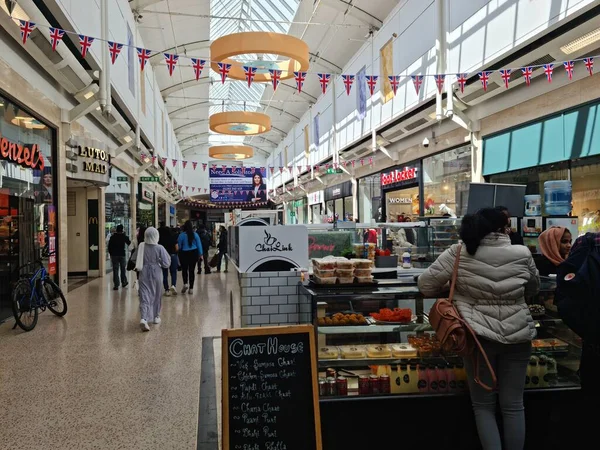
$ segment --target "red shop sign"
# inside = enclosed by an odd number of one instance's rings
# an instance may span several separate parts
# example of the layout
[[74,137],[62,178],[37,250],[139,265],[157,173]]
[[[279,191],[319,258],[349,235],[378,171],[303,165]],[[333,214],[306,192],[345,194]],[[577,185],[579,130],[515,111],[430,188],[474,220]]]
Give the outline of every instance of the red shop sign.
[[397,169],[392,172],[386,173],[381,173],[381,185],[385,186],[396,183],[409,180],[413,180],[417,178],[417,167],[406,167],[401,170]]
[[37,144],[29,144],[23,145],[15,143],[0,135],[0,159],[14,163],[27,168],[43,170],[45,165],[44,158]]

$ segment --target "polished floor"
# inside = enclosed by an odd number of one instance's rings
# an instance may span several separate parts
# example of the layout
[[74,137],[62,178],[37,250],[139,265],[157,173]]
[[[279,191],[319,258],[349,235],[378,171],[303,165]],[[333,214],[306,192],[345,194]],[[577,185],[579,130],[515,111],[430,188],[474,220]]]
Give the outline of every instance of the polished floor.
[[62,320],[47,312],[41,314],[36,328],[28,333],[11,329],[14,322],[10,320],[0,325],[0,448],[25,450],[114,449],[218,449],[220,425],[210,418],[220,418],[220,329],[230,326],[229,292],[236,281],[235,274],[214,273],[197,277],[194,295],[183,294],[163,298],[162,323],[143,334],[139,328],[138,296],[132,287],[113,292],[110,277],[91,282],[68,293],[68,313]]

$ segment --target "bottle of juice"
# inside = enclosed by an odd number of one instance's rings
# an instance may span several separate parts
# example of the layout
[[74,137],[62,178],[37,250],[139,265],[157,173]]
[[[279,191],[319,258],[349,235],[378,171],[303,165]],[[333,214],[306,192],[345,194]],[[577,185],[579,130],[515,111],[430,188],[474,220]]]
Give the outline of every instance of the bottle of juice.
[[447,393],[448,391],[448,381],[446,371],[446,365],[442,363],[441,363],[436,366],[436,372],[438,380],[438,392],[443,393]]
[[467,375],[463,362],[460,362],[456,364],[455,373],[456,374],[457,386],[459,391],[464,392],[468,390]]
[[426,393],[429,392],[429,385],[427,375],[427,369],[425,365],[419,363],[418,368],[418,392],[422,393]]
[[400,364],[399,366],[400,386],[400,392],[403,393],[409,393],[410,391],[410,383],[411,379],[409,372],[408,365],[404,364]]
[[418,375],[417,364],[411,364],[409,367],[408,375],[409,377],[409,381],[408,385],[409,387],[408,392],[411,393],[415,393],[419,392],[418,385]]
[[547,376],[548,386],[556,386],[558,382],[557,364],[555,359],[553,358],[547,358]]
[[403,388],[401,369],[399,364],[394,371],[393,371],[390,382],[391,386],[391,393],[394,394],[398,394],[402,393],[402,386]]
[[539,381],[538,362],[535,360],[530,360],[529,365],[530,388],[535,388],[539,387]]
[[538,363],[538,371],[539,383],[539,387],[543,388],[549,386],[548,381],[548,372],[547,361],[545,360],[540,360]]
[[453,364],[449,363],[446,371],[447,377],[448,388],[448,392],[453,393],[457,392],[458,387],[456,378],[455,367]]
[[435,365],[432,364],[428,366],[427,371],[427,375],[429,386],[429,392],[432,393],[438,393],[439,391],[439,386],[438,384],[439,382]]

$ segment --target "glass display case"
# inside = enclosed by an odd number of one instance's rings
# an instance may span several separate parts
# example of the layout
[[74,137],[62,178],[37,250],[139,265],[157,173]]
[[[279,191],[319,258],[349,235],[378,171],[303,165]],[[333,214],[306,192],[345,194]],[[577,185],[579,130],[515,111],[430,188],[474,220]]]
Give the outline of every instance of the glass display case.
[[[395,395],[456,394],[467,391],[467,377],[461,357],[443,352],[427,320],[427,313],[436,299],[423,299],[415,282],[402,283],[395,280],[382,280],[374,287],[362,288],[316,286],[311,284],[300,286],[300,295],[308,297],[304,301],[311,303],[317,342],[320,393],[322,401],[336,401],[347,398],[370,398]],[[578,371],[581,345],[580,339],[563,324],[561,320],[551,314],[532,307],[539,336],[532,343],[532,355],[525,382],[527,390],[570,389],[579,387]]]
[[459,233],[461,221],[461,218],[431,218],[427,220],[432,229],[433,238],[432,239],[433,255],[435,259],[442,253],[451,246],[459,242]]

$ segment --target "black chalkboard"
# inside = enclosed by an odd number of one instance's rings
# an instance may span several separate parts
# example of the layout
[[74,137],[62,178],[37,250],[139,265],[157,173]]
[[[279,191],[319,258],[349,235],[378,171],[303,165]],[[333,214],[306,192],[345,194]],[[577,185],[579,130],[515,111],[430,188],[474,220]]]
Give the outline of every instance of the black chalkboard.
[[320,418],[317,386],[316,357],[314,349],[314,326],[299,326],[222,330],[223,450],[321,450]]

